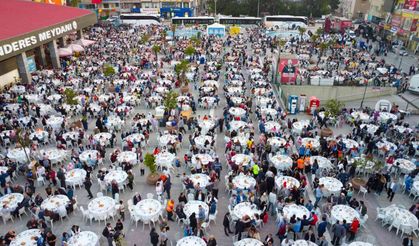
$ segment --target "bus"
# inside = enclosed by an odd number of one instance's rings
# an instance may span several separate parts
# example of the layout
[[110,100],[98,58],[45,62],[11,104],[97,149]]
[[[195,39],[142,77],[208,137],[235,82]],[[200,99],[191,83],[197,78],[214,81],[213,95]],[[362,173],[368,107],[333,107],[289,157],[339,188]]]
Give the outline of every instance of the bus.
[[233,17],[225,16],[219,18],[219,24],[228,25],[258,25],[262,23],[262,18],[254,17]]
[[160,20],[159,15],[146,14],[132,13],[125,13],[120,15],[120,19],[122,24],[142,25],[149,25],[153,24],[158,25],[160,24]]
[[300,28],[307,28],[308,24],[308,18],[304,16],[279,15],[274,15],[276,16],[265,16],[264,22],[265,26],[269,28],[271,27],[279,29],[296,30]]
[[215,21],[213,17],[201,16],[197,17],[173,17],[172,20],[172,24],[185,25],[189,24],[196,25],[196,24],[203,25],[210,25],[214,23]]

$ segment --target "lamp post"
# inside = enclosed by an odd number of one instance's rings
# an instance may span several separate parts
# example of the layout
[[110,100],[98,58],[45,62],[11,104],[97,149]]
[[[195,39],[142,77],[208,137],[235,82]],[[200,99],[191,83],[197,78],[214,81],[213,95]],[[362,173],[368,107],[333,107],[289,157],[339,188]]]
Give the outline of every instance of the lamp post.
[[363,105],[367,89],[368,83],[368,79],[365,84],[365,87],[362,100],[361,101],[360,107],[362,110],[363,106]]
[[217,13],[217,0],[214,0],[215,4],[215,10],[214,17],[216,17]]
[[258,0],[257,3],[257,17],[259,17],[259,14],[260,10],[259,12],[260,8],[260,0]]

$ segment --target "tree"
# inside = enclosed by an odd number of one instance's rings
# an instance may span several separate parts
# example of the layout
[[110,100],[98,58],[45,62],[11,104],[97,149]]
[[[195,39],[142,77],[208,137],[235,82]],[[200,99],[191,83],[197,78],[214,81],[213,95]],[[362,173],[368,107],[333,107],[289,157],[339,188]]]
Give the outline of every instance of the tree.
[[73,105],[77,105],[78,103],[77,99],[74,98],[78,95],[77,94],[74,90],[70,88],[66,88],[64,92],[65,100],[66,104]]
[[189,46],[185,48],[184,52],[187,56],[191,56],[195,54],[196,50],[192,45],[189,45]]
[[299,30],[298,30],[301,38],[302,40],[304,33],[305,35],[306,29],[305,28],[300,27]]
[[312,43],[314,44],[318,41],[319,37],[317,34],[313,34],[310,38]]
[[326,114],[331,117],[336,117],[340,114],[342,109],[345,105],[344,103],[340,101],[335,99],[330,99],[332,100],[328,100],[325,105]]
[[108,77],[109,76],[111,76],[115,74],[115,70],[114,67],[108,64],[105,64],[104,67],[104,72],[103,70],[104,75]]
[[157,171],[157,167],[155,163],[155,157],[154,155],[150,153],[146,153],[144,157],[144,165],[149,168],[149,171],[153,174],[155,174]]
[[17,128],[16,131],[16,133],[17,141],[22,148],[24,152],[26,159],[28,162],[28,164],[31,160],[30,157],[27,152],[27,148],[31,145],[31,141],[28,134],[25,132],[23,132],[21,128]]
[[158,45],[153,45],[152,49],[155,54],[155,55],[158,61],[158,54],[161,50],[161,47]]
[[322,57],[324,53],[329,47],[329,43],[327,42],[321,42],[319,46],[320,50],[320,54]]
[[149,34],[146,34],[142,35],[139,41],[139,43],[143,45],[147,43],[149,40],[150,39],[150,35]]
[[319,36],[323,35],[324,31],[325,30],[321,27],[316,30],[316,34]]
[[70,3],[71,7],[78,7],[80,2],[80,0],[71,0]]
[[188,80],[186,77],[186,73],[189,69],[189,65],[190,65],[189,61],[185,60],[182,60],[180,63],[175,66],[175,71],[181,83],[184,83],[185,86],[187,86],[189,81]]
[[174,91],[170,91],[166,96],[163,103],[166,109],[169,111],[176,108],[177,106],[177,101],[178,93]]
[[200,41],[199,38],[196,36],[192,36],[190,39],[190,41],[193,47],[199,47],[201,43],[201,39]]
[[278,43],[278,56],[276,64],[276,68],[274,72],[274,83],[278,82],[277,81],[277,77],[278,71],[280,60],[281,48],[285,46],[286,42],[287,41],[283,39],[279,39],[277,45]]

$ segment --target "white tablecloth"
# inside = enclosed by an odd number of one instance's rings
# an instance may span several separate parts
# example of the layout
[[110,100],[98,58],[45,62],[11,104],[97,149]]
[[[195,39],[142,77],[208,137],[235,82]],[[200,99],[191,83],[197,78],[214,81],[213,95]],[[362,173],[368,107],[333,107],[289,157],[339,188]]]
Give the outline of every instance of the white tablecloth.
[[409,133],[413,131],[411,128],[409,128],[402,126],[397,125],[396,127],[395,125],[395,128],[398,132],[403,133]]
[[264,244],[260,241],[256,239],[250,238],[246,238],[241,240],[233,243],[234,246],[263,246]]
[[241,146],[246,147],[247,145],[247,143],[250,137],[250,134],[248,133],[239,133],[237,137],[232,138],[233,143],[239,142]]
[[[297,189],[300,185],[300,182],[296,179],[294,177],[288,176],[278,176],[275,178],[275,182],[278,187],[282,189],[284,189],[282,188],[290,189],[295,186]],[[287,185],[284,187],[284,182]]]
[[365,242],[355,241],[357,242],[353,242],[348,245],[349,246],[374,246],[373,244]]
[[110,183],[114,180],[120,185],[122,185],[126,180],[128,176],[126,172],[122,170],[111,170],[106,174],[104,179],[107,184],[112,184]]
[[331,161],[326,158],[322,156],[314,156],[310,157],[310,163],[312,166],[314,162],[316,159],[320,169],[330,169],[332,168],[332,164]]
[[[23,148],[17,148],[13,149],[9,149],[7,155],[7,157],[15,161],[23,163],[27,161],[28,161],[24,151]],[[30,149],[29,148],[25,148],[26,152],[26,153],[29,157],[30,153]]]
[[10,88],[10,90],[16,93],[21,94],[25,93],[26,90],[24,86],[20,85],[14,85],[14,86]]
[[377,131],[379,127],[377,125],[369,124],[361,124],[360,128],[361,127],[362,130],[365,126],[367,128],[367,132],[372,135]]
[[404,159],[396,159],[395,162],[396,166],[398,164],[399,167],[403,173],[410,173],[416,169],[416,166],[412,161]]
[[102,133],[98,133],[94,135],[94,139],[100,143],[102,145],[106,145],[110,144],[110,140],[112,136],[112,134],[107,132],[100,132]]
[[331,177],[323,177],[319,179],[319,183],[324,185],[324,189],[336,195],[339,195],[342,187],[344,185],[338,179]]
[[231,86],[227,87],[227,90],[228,94],[233,95],[237,95],[242,94],[244,90],[243,87],[239,86]]
[[107,218],[114,212],[115,208],[115,200],[110,197],[106,196],[104,196],[96,198],[89,202],[88,206],[88,210],[91,215],[95,218]]
[[351,115],[353,118],[358,120],[359,119],[364,122],[368,121],[370,117],[369,116],[368,114],[358,111],[355,111],[351,113]]
[[320,147],[320,143],[317,139],[313,138],[303,138],[302,141],[302,145],[305,146],[306,146],[310,141],[314,149],[318,149]]
[[242,154],[237,154],[232,157],[232,161],[236,163],[238,165],[244,166],[248,166],[249,164],[253,165],[254,162],[253,161],[252,157],[250,155]]
[[218,88],[219,86],[218,82],[214,80],[207,80],[203,82],[204,86],[209,86],[216,87]]
[[204,134],[215,127],[215,121],[210,119],[206,119],[208,120],[200,120],[198,121],[198,125],[201,127],[202,131],[203,133],[204,131]]
[[358,148],[359,146],[358,142],[354,141],[355,140],[344,138],[346,139],[342,139],[342,142],[345,144],[346,148],[350,149],[354,148]]
[[297,241],[293,242],[292,246],[317,246],[317,244],[310,241],[302,240],[295,240]]
[[232,130],[236,130],[236,131],[241,128],[245,128],[247,127],[247,123],[243,121],[231,121],[229,124],[231,132]]
[[207,165],[211,162],[214,162],[214,160],[212,156],[208,154],[197,154],[192,156],[192,161],[191,161],[193,165],[196,165],[198,162],[199,159],[201,161],[203,165]]
[[37,244],[35,240],[36,237],[40,237],[41,235],[41,230],[37,229],[31,229],[22,232],[18,234],[14,240],[10,243],[10,246],[23,246],[21,245],[28,246],[36,246]]
[[276,117],[278,112],[277,111],[276,109],[270,108],[262,108],[261,111],[262,115],[269,115],[273,117]]
[[355,217],[358,218],[359,221],[360,217],[360,216],[358,212],[354,209],[349,206],[345,205],[335,205],[334,207],[333,205],[331,212],[331,217],[334,224],[336,221],[340,221],[342,223],[343,220],[346,220],[347,223],[352,223],[352,222]]
[[145,140],[145,136],[143,134],[137,133],[135,133],[130,135],[125,138],[125,141],[130,141],[134,143],[140,143],[144,141]]
[[54,129],[60,129],[61,127],[62,122],[63,124],[64,118],[62,117],[50,116],[50,118],[46,120],[47,125],[51,126]]
[[303,120],[295,122],[292,125],[293,132],[298,133],[298,134],[302,132],[302,130],[304,127],[305,125],[306,129],[308,127],[310,122],[307,120]]
[[117,157],[117,161],[121,163],[123,162],[127,162],[133,164],[137,164],[137,154],[135,152],[129,151],[123,151],[125,152],[120,152]]
[[387,122],[389,119],[393,119],[391,120],[395,121],[397,120],[397,116],[394,114],[386,112],[380,112],[380,113],[379,117],[382,122]]
[[70,201],[67,196],[63,195],[54,195],[54,196],[47,198],[42,202],[41,207],[42,209],[46,209],[57,212],[57,211],[62,209],[63,207],[65,211],[65,207]]
[[238,105],[242,103],[243,101],[244,103],[244,99],[241,97],[230,97],[230,100],[234,103],[232,104]]
[[47,156],[46,157],[53,163],[57,163],[62,161],[66,158],[67,154],[68,154],[66,150],[59,149],[55,148],[49,148],[51,149],[46,149],[40,150],[41,157]]
[[69,171],[65,174],[66,179],[66,183],[69,185],[83,184],[84,181],[86,176],[86,171],[83,169],[76,168],[78,169],[73,169]]
[[28,94],[30,95],[25,95],[25,97],[28,101],[30,103],[35,103],[41,101],[41,97],[39,95],[33,94]]
[[184,212],[187,217],[189,217],[194,211],[195,213],[195,214],[198,218],[199,210],[199,205],[200,205],[204,208],[206,216],[208,216],[209,210],[209,208],[207,204],[203,202],[195,200],[191,201],[189,201],[185,204],[184,208]]
[[174,161],[175,163],[176,156],[170,152],[164,151],[165,152],[160,152],[156,157],[155,159],[156,165],[163,167],[169,168],[173,167]]
[[166,134],[166,135],[161,136],[159,139],[160,146],[167,146],[169,143],[173,144],[177,142],[177,136],[175,135]]
[[282,146],[286,147],[285,146],[287,142],[285,139],[277,137],[272,137],[267,140],[267,141],[271,146],[275,148],[278,148]]
[[256,181],[253,177],[241,174],[233,178],[233,183],[235,187],[242,190],[247,189],[253,189],[256,185]]
[[266,132],[270,132],[275,133],[280,131],[281,125],[277,122],[271,121],[267,121],[269,122],[265,122],[264,127],[265,125],[265,130]]
[[385,217],[388,217],[391,221],[392,226],[397,228],[402,227],[411,229],[415,229],[414,230],[418,228],[418,220],[415,215],[408,210],[406,209],[395,206],[391,206],[384,208]]
[[19,202],[21,202],[24,198],[24,196],[22,194],[18,193],[10,193],[0,197],[0,212],[10,212],[14,211],[17,207]]
[[[213,142],[213,137],[208,135],[200,135],[194,139],[196,146],[202,149],[203,148],[209,148],[211,145],[212,140]],[[208,139],[209,144],[206,146],[205,147],[205,143]]]
[[62,135],[64,139],[67,139],[68,138],[74,141],[77,141],[79,137],[79,132],[75,131],[69,131],[71,132],[67,132]]
[[242,108],[237,107],[233,107],[229,109],[229,113],[234,116],[238,116],[241,117],[245,115],[246,114],[246,110],[245,110]]
[[40,131],[36,130],[38,131],[36,131],[32,133],[31,133],[29,137],[33,140],[35,137],[35,135],[38,139],[43,141],[48,139],[49,134],[48,133],[48,132],[42,130]]
[[157,200],[153,199],[143,199],[134,206],[133,207],[133,211],[137,216],[143,220],[149,220],[158,217],[162,208],[162,204]]
[[113,129],[117,130],[121,129],[124,123],[124,121],[120,118],[117,116],[109,116],[107,120],[106,127],[110,128],[108,129]]
[[310,213],[308,209],[303,206],[294,204],[289,204],[291,205],[287,205],[283,208],[283,212],[285,217],[288,221],[292,216],[292,215],[296,215],[296,218],[298,218],[302,219],[305,214],[307,219],[311,218],[310,217]]
[[189,237],[184,237],[177,241],[177,242],[176,246],[205,246],[207,245],[205,241],[199,237],[193,236],[187,236]]
[[88,162],[87,161],[89,158],[93,160],[97,160],[97,157],[99,153],[97,150],[87,150],[83,151],[79,156],[79,159],[84,162]]
[[[52,113],[55,113],[55,111],[52,107],[51,105],[47,104],[38,104],[38,105],[40,108],[40,114],[43,115],[48,115]],[[48,124],[48,121],[47,122]]]
[[94,232],[88,231],[83,231],[79,233],[78,233],[70,238],[67,243],[68,245],[69,246],[95,246],[99,244],[99,238]]
[[286,170],[291,168],[293,163],[292,159],[289,156],[285,155],[275,155],[270,158],[271,163],[278,169],[281,170]]
[[70,112],[74,112],[78,113],[81,112],[82,108],[82,106],[80,105],[76,105],[62,104],[63,109],[67,112],[69,113]]
[[258,214],[262,213],[260,212],[262,211],[258,210],[256,205],[254,203],[253,205],[249,202],[241,202],[234,207],[233,212],[234,216],[238,219],[244,218],[242,217],[246,215],[249,216],[250,218],[254,218],[255,216],[253,215]]
[[388,151],[393,150],[393,151],[397,150],[397,146],[393,143],[383,139],[380,139],[379,142],[376,143],[377,148],[380,149],[384,148],[385,149]]
[[201,188],[205,188],[210,182],[210,177],[208,175],[200,173],[196,173],[198,174],[194,174],[190,175],[190,178],[194,185],[195,187],[199,182],[199,187]]
[[49,96],[46,98],[50,101],[55,102],[57,102],[63,97],[59,94],[54,94]]

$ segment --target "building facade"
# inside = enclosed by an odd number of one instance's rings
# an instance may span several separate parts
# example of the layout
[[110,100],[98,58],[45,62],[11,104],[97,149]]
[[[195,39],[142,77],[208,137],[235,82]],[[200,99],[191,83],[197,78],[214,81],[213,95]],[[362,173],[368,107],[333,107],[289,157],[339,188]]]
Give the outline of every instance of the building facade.
[[341,15],[346,18],[351,19],[359,19],[364,20],[368,14],[368,12],[370,8],[370,1],[368,0],[342,0],[340,3],[340,7]]
[[393,39],[396,39],[402,41],[408,49],[415,52],[419,52],[419,47],[418,43],[419,39],[418,27],[419,13],[419,1],[413,0],[406,0],[398,1],[395,8],[388,26],[387,24],[387,29],[390,29],[390,33],[393,35]]

